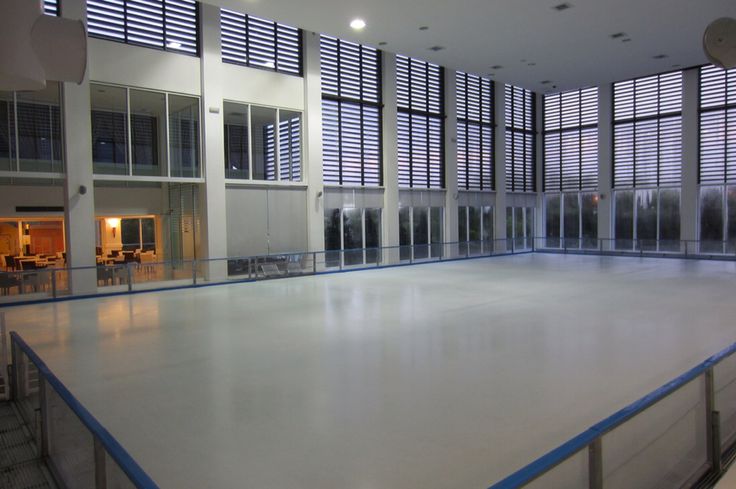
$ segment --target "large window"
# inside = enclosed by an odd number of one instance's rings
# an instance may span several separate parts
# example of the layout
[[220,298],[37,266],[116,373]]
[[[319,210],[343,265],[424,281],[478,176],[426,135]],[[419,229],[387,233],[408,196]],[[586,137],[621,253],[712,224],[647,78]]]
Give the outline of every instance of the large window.
[[347,208],[343,209],[325,209],[325,235],[326,267],[349,266],[377,263],[381,258],[380,244],[381,226],[381,209],[373,208],[362,209],[358,208]]
[[456,72],[457,113],[457,158],[458,188],[462,190],[493,190],[495,181],[494,174],[494,85],[492,81],[487,79],[461,72]]
[[506,190],[514,192],[536,192],[536,186],[536,103],[534,93],[526,89],[509,85],[505,85],[505,122],[506,132],[505,136],[506,152],[505,164],[506,184]]
[[583,192],[571,192],[567,193],[545,193],[545,246],[553,248],[563,247],[568,248],[593,248],[597,246],[598,197],[597,193]]
[[616,246],[620,249],[638,248],[663,251],[679,249],[680,229],[680,198],[682,147],[682,72],[679,71],[614,83],[614,105],[613,116],[614,150],[613,179],[615,190],[615,228]]
[[443,207],[418,207],[399,207],[399,216],[400,260],[409,261],[433,258],[441,258],[443,253],[442,245],[443,239]]
[[398,55],[396,59],[397,63],[398,143],[398,178],[400,187],[421,188],[444,188],[444,182],[444,69],[440,66],[404,56]]
[[302,113],[292,110],[225,102],[224,107],[225,165],[226,178],[230,179],[264,181],[301,181],[302,173]]
[[301,31],[297,28],[271,21],[221,8],[222,60],[226,62],[240,64],[250,67],[274,71],[288,74],[302,76],[302,44]]
[[200,178],[200,141],[199,98],[157,92],[96,84],[91,84],[91,110],[93,165],[95,174],[157,177]]
[[46,172],[63,173],[61,125],[60,92],[59,83],[49,81],[45,89],[32,92],[0,92],[0,171]]
[[516,251],[521,250],[529,250],[533,248],[534,244],[534,207],[506,207],[506,213],[507,241]]
[[87,14],[89,35],[93,37],[197,56],[199,47],[198,4],[195,0],[87,0]]
[[378,186],[382,184],[381,98],[381,52],[372,48],[323,35],[321,41],[322,103],[323,125],[323,166],[324,182],[328,184],[366,186]]
[[701,184],[700,195],[700,251],[714,253],[736,253],[736,69],[723,70],[710,65],[700,69],[700,166],[699,179]]
[[458,211],[458,240],[460,243],[460,252],[470,256],[489,252],[494,249],[493,243],[494,235],[494,208],[491,206],[459,206]]

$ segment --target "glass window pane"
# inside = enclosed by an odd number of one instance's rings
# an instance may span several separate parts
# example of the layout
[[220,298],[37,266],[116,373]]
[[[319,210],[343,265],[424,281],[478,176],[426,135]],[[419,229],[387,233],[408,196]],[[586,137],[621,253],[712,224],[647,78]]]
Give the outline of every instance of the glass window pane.
[[581,213],[582,235],[582,246],[586,248],[597,247],[597,241],[598,235],[597,231],[598,225],[598,195],[594,193],[585,193],[581,195]]
[[727,252],[732,253],[736,253],[736,186],[730,186],[727,190],[727,207],[728,211],[727,232],[727,237],[728,245]]
[[91,108],[92,152],[94,173],[105,174],[124,175],[128,174],[128,132],[127,109],[127,91],[123,88],[91,84],[90,90]]
[[[325,209],[324,219],[325,235],[325,250],[329,251],[334,250],[341,250],[340,209]],[[327,267],[332,267],[339,266],[340,260],[340,253],[331,253],[327,252],[325,258]]]
[[560,247],[561,227],[560,204],[561,206],[561,194],[545,195],[545,227],[546,241],[545,245],[548,247]]
[[363,255],[362,251],[363,245],[363,236],[362,213],[361,209],[343,209],[343,250],[361,250],[356,252],[348,252],[344,253],[345,265],[363,264]]
[[0,170],[7,171],[14,170],[15,166],[13,150],[15,144],[14,140],[15,136],[14,124],[13,93],[11,92],[0,91]]
[[156,249],[155,224],[155,220],[152,218],[145,218],[141,220],[141,231],[142,247],[142,251],[155,251]]
[[249,107],[246,105],[225,102],[223,107],[224,115],[225,170],[226,178],[239,179],[249,179],[249,142],[248,113]]
[[169,126],[170,173],[172,177],[185,177],[198,178],[200,174],[200,126],[199,99],[195,98],[176,95],[169,95]]
[[481,238],[481,211],[479,207],[468,207],[469,217],[469,241],[479,241]]
[[524,213],[524,208],[515,208],[514,215],[514,219],[515,237],[519,238],[525,236]]
[[63,171],[62,165],[60,97],[59,83],[49,82],[45,89],[32,92],[18,92],[16,96],[19,162],[21,171],[59,172]]
[[301,113],[293,111],[283,110],[279,110],[279,151],[280,179],[288,181],[301,181]]
[[409,260],[411,257],[411,248],[410,250],[412,232],[411,229],[411,223],[410,219],[411,215],[411,207],[401,207],[399,210],[399,237],[400,241],[399,243],[402,248],[400,248],[400,260]]
[[637,219],[636,228],[638,245],[643,249],[656,249],[657,229],[657,193],[655,189],[636,190]]
[[252,134],[251,138],[253,150],[252,178],[256,180],[264,180],[275,181],[277,176],[275,166],[275,137],[276,109],[263,107],[251,106],[251,126]]
[[414,255],[415,258],[428,258],[428,253],[429,235],[428,222],[429,218],[428,213],[428,208],[424,207],[415,207],[413,210],[413,233]]
[[458,239],[461,243],[468,240],[467,225],[467,207],[461,205],[458,209]]
[[378,257],[380,256],[378,248],[380,247],[381,227],[381,209],[365,209],[365,236],[366,260],[367,263],[375,263]]
[[[534,207],[525,207],[525,236],[530,239],[534,237]],[[531,246],[531,240],[528,241],[528,246]]]
[[579,247],[580,223],[580,211],[578,198],[578,194],[574,194],[565,194],[563,198],[564,206],[564,234],[565,242],[567,247]]
[[615,192],[615,229],[616,247],[628,249],[632,248],[633,232],[633,218],[634,214],[633,209],[634,192],[628,191],[619,191]]
[[133,251],[140,248],[140,219],[121,219],[121,230],[120,228],[122,246],[124,251]]
[[680,215],[680,191],[677,189],[664,189],[659,191],[659,239],[660,241],[659,246],[661,251],[678,251],[680,246],[680,226],[681,222]]
[[441,254],[443,235],[442,231],[443,227],[443,207],[430,207],[431,234],[430,239],[432,244],[431,251],[431,257],[439,257]]
[[507,238],[514,238],[513,211],[513,207],[506,207],[506,224]]
[[492,206],[484,206],[483,209],[483,241],[492,241],[494,238],[494,214]]
[[130,115],[132,150],[133,175],[150,176],[162,176],[167,175],[165,161],[165,146],[161,143],[166,140],[165,136],[166,132],[165,121],[166,105],[165,94],[157,92],[130,90]]

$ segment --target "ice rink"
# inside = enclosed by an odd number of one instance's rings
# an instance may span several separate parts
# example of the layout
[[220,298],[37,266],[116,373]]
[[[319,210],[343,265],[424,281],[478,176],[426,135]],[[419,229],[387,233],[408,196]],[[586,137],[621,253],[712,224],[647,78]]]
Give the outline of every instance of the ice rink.
[[69,388],[109,430],[162,488],[347,489],[455,489],[484,488],[736,340],[736,263],[676,260],[546,255],[540,253],[455,262],[6,308],[8,329],[18,331]]

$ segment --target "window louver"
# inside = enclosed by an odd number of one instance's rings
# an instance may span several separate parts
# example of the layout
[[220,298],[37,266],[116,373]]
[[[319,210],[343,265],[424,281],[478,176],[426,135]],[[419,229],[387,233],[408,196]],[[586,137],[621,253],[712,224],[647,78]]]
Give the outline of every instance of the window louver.
[[536,181],[535,177],[536,165],[536,149],[535,144],[536,134],[536,125],[535,116],[536,106],[534,93],[526,89],[509,85],[505,85],[505,124],[506,130],[505,139],[506,149],[505,170],[507,191],[536,192]]
[[487,79],[461,72],[456,72],[457,113],[457,154],[458,188],[466,190],[492,190],[494,186],[494,153],[493,149],[494,133],[494,109],[493,100],[494,86],[492,81]]
[[596,191],[598,184],[598,133],[597,129],[598,111],[598,90],[594,87],[575,91],[545,95],[544,102],[544,188],[545,192],[588,191]]
[[398,173],[399,185],[404,187],[444,188],[444,70],[440,66],[400,55],[396,58],[397,66],[398,139]]
[[381,55],[379,50],[326,36],[321,36],[321,59],[323,106],[323,170],[325,183],[343,185],[378,186],[382,184],[381,100]]
[[52,16],[60,16],[59,4],[59,0],[44,0],[43,2],[44,14]]
[[87,0],[88,31],[90,36],[99,38],[192,55],[198,55],[199,36],[198,19],[198,4],[193,0]]
[[283,181],[301,181],[301,114],[299,116],[280,121],[279,126],[279,146],[280,178]]
[[682,140],[682,72],[679,71],[614,83],[614,187],[677,186],[681,184]]
[[224,9],[221,9],[222,60],[226,62],[240,64],[250,67],[264,69],[293,75],[302,76],[302,48],[301,31],[297,28],[252,16]]
[[713,66],[701,67],[700,74],[700,159],[699,182],[706,184],[729,183],[736,183],[736,69],[724,70]]

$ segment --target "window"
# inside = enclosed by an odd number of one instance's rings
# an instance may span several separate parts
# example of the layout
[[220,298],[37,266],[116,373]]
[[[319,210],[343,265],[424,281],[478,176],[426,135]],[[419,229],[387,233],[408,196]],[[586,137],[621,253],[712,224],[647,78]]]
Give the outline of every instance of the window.
[[399,207],[400,260],[409,261],[433,258],[441,258],[443,254],[443,232],[443,207]]
[[328,184],[366,186],[380,186],[382,182],[381,100],[381,52],[372,48],[323,35],[321,41],[322,100],[323,120],[323,162],[324,182]]
[[614,96],[614,151],[613,180],[615,188],[625,188],[669,186],[680,186],[681,180],[682,139],[681,135],[682,87],[682,72],[679,71],[614,83]]
[[597,193],[581,192],[570,192],[568,193],[546,193],[545,198],[545,246],[552,248],[597,248],[598,197]]
[[275,22],[221,8],[222,61],[294,75],[301,76],[302,72],[302,42],[301,33],[299,29]]
[[615,235],[615,245],[617,250],[680,251],[680,189],[653,189],[620,190],[614,193]]
[[597,133],[598,111],[598,91],[596,87],[544,96],[544,192],[596,191],[598,186],[598,142]]
[[467,256],[471,256],[489,252],[493,250],[494,223],[493,206],[460,206],[458,209],[458,239],[461,245],[459,251]]
[[505,137],[506,151],[506,190],[513,192],[536,192],[536,181],[535,177],[536,169],[536,105],[534,93],[528,90],[510,85],[505,85],[505,119],[506,133]]
[[487,79],[457,71],[456,76],[457,110],[457,144],[458,188],[462,190],[493,190],[495,181],[494,174],[494,103],[494,85],[492,81]]
[[532,248],[534,237],[534,208],[530,207],[506,207],[507,242],[510,242],[514,250],[528,250]]
[[700,164],[699,179],[701,184],[713,184],[736,183],[736,69],[725,70],[712,66],[707,66],[700,69]]
[[326,266],[331,267],[373,264],[380,262],[381,209],[375,208],[362,209],[358,208],[348,208],[344,209],[325,209],[325,236]]
[[123,218],[120,222],[120,230],[122,249],[124,251],[134,251],[138,250],[145,251],[156,251],[155,226],[155,222],[154,218]]
[[444,69],[436,65],[404,56],[398,55],[397,60],[398,145],[398,177],[400,186],[414,188],[444,188]]
[[89,35],[92,37],[197,56],[199,47],[198,4],[193,0],[87,0],[87,15]]
[[142,90],[96,84],[91,84],[91,112],[93,168],[95,174],[144,176],[158,178],[169,177],[200,178],[200,141],[199,98]]
[[46,15],[55,16],[60,16],[59,0],[43,0],[43,10]]
[[31,92],[0,92],[0,171],[49,172],[64,172],[61,130],[60,87],[57,82],[48,82],[45,89]]
[[258,181],[302,181],[302,113],[291,110],[224,102],[225,168],[226,178],[231,179]]
[[700,252],[707,253],[727,253],[732,254],[736,253],[736,185],[729,186],[706,186],[701,188],[700,199]]

